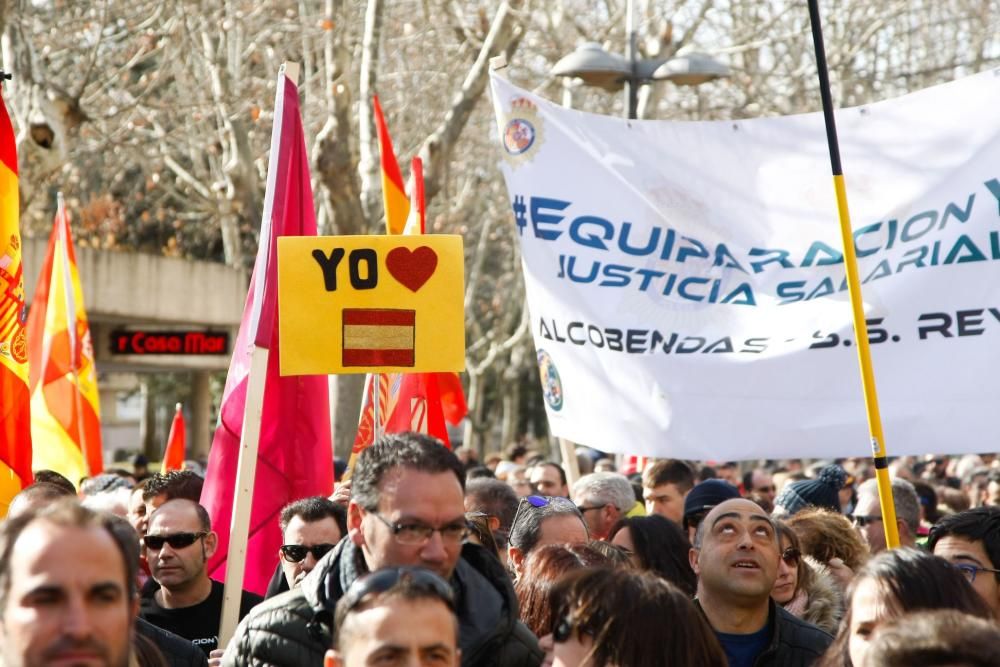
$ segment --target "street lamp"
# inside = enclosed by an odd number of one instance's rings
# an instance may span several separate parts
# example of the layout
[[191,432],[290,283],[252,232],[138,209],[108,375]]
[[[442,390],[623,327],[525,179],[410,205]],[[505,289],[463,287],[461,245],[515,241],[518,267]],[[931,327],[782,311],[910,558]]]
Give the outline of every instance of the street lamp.
[[582,44],[573,52],[559,60],[551,70],[554,76],[578,78],[586,85],[598,87],[614,92],[625,86],[626,94],[626,114],[629,119],[637,118],[638,92],[640,85],[659,80],[670,80],[679,85],[696,85],[729,75],[729,69],[726,65],[705,54],[691,53],[671,58],[653,59],[637,59],[637,36],[634,26],[632,0],[628,0],[626,13],[628,48],[626,57],[608,52],[599,44],[591,42]]

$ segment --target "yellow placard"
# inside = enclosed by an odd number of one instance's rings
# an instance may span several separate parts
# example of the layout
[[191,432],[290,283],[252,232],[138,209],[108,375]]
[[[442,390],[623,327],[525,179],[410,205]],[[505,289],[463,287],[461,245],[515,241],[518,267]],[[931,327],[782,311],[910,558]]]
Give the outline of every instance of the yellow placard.
[[280,374],[299,375],[386,372],[440,372],[465,370],[464,312],[464,255],[460,235],[425,235],[403,236],[374,235],[368,236],[284,237],[277,238]]

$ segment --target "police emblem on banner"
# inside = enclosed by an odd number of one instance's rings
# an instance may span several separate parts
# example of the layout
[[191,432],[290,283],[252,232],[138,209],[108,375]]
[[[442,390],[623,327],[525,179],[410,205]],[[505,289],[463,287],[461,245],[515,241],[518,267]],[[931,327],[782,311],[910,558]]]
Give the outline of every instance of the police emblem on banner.
[[554,411],[558,411],[562,409],[564,402],[564,397],[562,385],[560,377],[554,362],[549,354],[543,350],[539,350],[537,356],[544,399],[549,407]]
[[544,138],[542,120],[538,113],[536,105],[528,99],[523,97],[512,100],[511,109],[504,119],[501,129],[501,139],[504,158],[510,163],[515,166],[525,163],[531,160]]

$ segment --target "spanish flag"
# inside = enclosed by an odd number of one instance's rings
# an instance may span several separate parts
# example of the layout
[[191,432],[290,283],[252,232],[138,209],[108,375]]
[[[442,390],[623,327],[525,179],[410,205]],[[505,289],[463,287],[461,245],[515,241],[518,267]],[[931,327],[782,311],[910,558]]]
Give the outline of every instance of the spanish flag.
[[405,191],[405,187],[399,165],[395,155],[388,129],[378,97],[374,95],[374,110],[381,163],[381,175],[387,234],[402,234],[410,211],[410,203]]
[[57,213],[27,323],[29,356],[31,367],[29,387],[31,392],[31,429],[34,448],[34,467],[56,470],[77,484],[84,477],[98,474],[103,471],[98,388],[93,349],[67,214],[60,194]]
[[18,168],[15,139],[12,124],[3,101],[0,96],[0,519],[5,517],[10,500],[24,487],[32,482],[32,452],[29,408],[27,340],[25,330],[25,308],[23,281],[22,250],[19,229],[19,209]]

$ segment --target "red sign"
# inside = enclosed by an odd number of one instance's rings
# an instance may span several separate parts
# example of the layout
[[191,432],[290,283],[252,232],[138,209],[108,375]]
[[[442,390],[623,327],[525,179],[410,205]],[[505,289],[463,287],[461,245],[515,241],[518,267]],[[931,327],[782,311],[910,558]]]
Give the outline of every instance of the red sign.
[[195,331],[119,331],[111,332],[111,353],[116,354],[145,355],[220,355],[228,353],[229,336],[228,332]]

